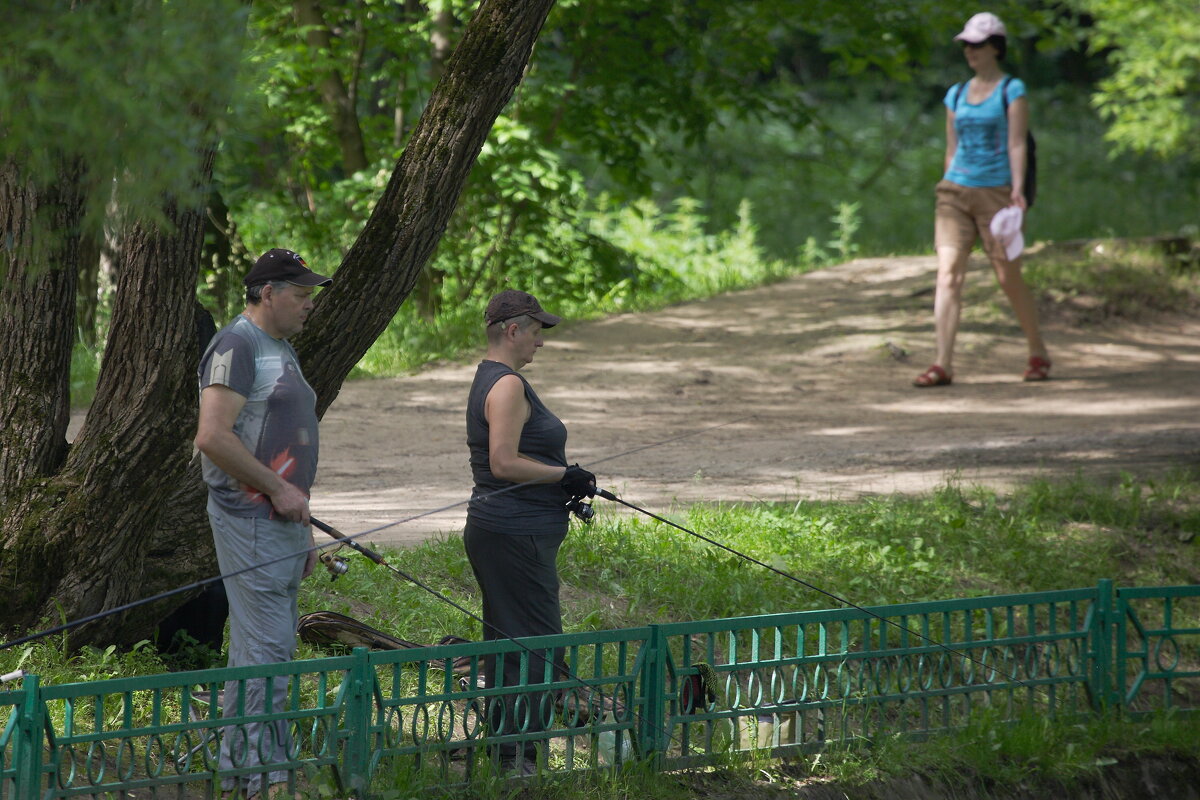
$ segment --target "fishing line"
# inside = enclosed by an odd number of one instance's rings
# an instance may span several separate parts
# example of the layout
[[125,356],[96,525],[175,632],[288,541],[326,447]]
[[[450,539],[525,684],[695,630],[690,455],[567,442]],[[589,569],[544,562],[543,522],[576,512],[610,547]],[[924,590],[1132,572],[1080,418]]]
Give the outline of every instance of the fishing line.
[[0,644],[0,651],[88,624],[121,613],[186,592],[202,588],[225,578],[231,578],[255,570],[327,548],[347,545],[365,554],[369,550],[353,540],[382,529],[412,521],[434,514],[449,510],[469,502],[473,499],[483,499],[527,485],[532,482],[502,488],[476,498],[460,501],[438,508],[429,510],[376,528],[351,535],[347,535],[272,559],[251,564],[241,569],[202,580],[83,617]]
[[[571,680],[587,690],[596,692],[599,696],[599,711],[602,723],[605,710],[603,704],[605,693],[575,674],[563,664],[556,664],[545,656],[458,603],[447,596],[391,564],[379,554],[352,541],[344,534],[323,522],[314,518],[309,518],[313,525],[337,540],[344,541],[377,564],[386,568],[399,577],[408,581],[497,634],[502,638],[515,644],[532,656],[539,659],[545,665],[550,666],[552,671],[559,670]],[[645,718],[630,705],[625,706],[634,719],[641,722],[646,722]],[[682,742],[674,737],[667,728],[659,726],[659,731],[682,747]],[[504,654],[497,654],[498,661],[502,663],[504,659]],[[617,711],[615,707],[610,709],[616,718]],[[615,702],[617,693],[613,692],[611,696]]]
[[[375,556],[367,555],[375,562],[380,557],[354,541],[359,538],[461,506],[477,500],[483,500],[534,484],[538,481],[526,481],[436,508],[352,534],[342,534],[331,542],[325,542],[273,559],[256,563],[230,573],[221,574],[73,620],[11,640],[0,643],[1,651],[73,629],[155,602],[205,587],[216,582],[330,547],[348,545],[364,554],[370,552]],[[623,457],[743,421],[755,415],[751,414],[654,443],[637,447],[590,463],[589,466]],[[319,527],[327,533],[328,526]]]
[[595,461],[590,462],[585,466],[590,467],[649,449],[705,433],[756,417],[756,414],[751,413],[722,423],[699,429],[673,437],[625,451],[625,452],[605,457]]
[[[702,534],[689,529],[655,513],[622,499],[609,491],[597,488],[596,496],[618,503],[697,538],[821,594],[839,603],[852,608],[938,647],[953,655],[957,655],[986,669],[1000,672],[997,668],[975,658],[965,651],[955,649],[913,630],[901,625],[847,599],[813,584]],[[1007,675],[1009,680],[1033,690],[1037,688],[1013,675]]]

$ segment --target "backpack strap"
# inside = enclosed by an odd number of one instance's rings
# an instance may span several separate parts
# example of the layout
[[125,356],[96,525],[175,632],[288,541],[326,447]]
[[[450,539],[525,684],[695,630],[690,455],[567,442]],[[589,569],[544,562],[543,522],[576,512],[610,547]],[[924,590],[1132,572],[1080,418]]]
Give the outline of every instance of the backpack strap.
[[951,105],[953,111],[957,114],[958,110],[959,101],[966,84],[965,82],[960,82],[954,85],[954,93]]

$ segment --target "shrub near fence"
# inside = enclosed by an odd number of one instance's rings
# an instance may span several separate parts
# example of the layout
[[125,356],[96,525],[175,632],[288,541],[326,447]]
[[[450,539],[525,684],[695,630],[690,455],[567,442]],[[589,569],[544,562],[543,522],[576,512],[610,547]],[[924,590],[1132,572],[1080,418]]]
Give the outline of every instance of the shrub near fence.
[[[1164,709],[1195,710],[1200,691],[1200,586],[1118,589],[1103,580],[1093,588],[876,607],[806,612],[648,626],[640,628],[380,652],[358,649],[347,655],[267,666],[220,669],[51,686],[27,675],[21,688],[0,693],[0,798],[18,800],[119,792],[150,796],[215,796],[222,780],[262,769],[244,763],[222,770],[217,763],[218,740],[254,720],[287,719],[291,734],[288,768],[296,788],[324,780],[365,797],[388,763],[421,772],[421,781],[461,784],[494,770],[484,709],[498,698],[513,694],[520,731],[504,739],[543,741],[543,769],[569,773],[640,759],[664,769],[715,763],[731,757],[811,751],[836,743],[900,734],[918,737],[950,732],[965,725],[975,710],[986,708],[994,719],[1013,721],[1029,712],[1069,719],[1114,706],[1138,714]],[[237,687],[250,680],[287,681],[287,707],[252,716],[237,707],[224,719],[211,699],[227,680]],[[484,689],[480,678],[485,657],[513,653],[524,665],[519,685]],[[564,675],[541,656],[559,648],[566,663]],[[544,731],[526,728],[534,713],[543,716]]]

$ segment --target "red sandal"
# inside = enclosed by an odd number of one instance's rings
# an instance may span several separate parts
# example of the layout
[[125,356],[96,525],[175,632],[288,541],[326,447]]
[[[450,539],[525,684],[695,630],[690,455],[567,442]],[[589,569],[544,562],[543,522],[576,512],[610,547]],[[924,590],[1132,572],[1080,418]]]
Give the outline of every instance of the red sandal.
[[914,379],[913,385],[919,388],[926,388],[950,385],[952,382],[952,376],[948,374],[941,366],[934,364]]
[[1030,356],[1027,369],[1023,372],[1023,380],[1029,382],[1044,381],[1048,379],[1051,366],[1051,362],[1048,358],[1044,358],[1039,356]]

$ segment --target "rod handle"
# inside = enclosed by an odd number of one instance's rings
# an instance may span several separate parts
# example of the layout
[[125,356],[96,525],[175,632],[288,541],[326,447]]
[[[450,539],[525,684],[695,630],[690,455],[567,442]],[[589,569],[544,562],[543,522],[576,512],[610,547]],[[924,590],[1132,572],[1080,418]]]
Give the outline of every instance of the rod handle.
[[386,563],[384,558],[373,550],[362,545],[346,536],[338,530],[314,517],[310,517],[310,523],[315,527],[334,538],[343,542],[365,556],[376,564],[384,565]]

